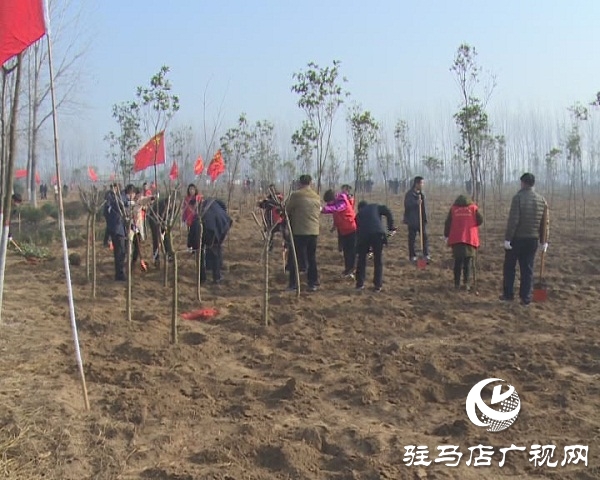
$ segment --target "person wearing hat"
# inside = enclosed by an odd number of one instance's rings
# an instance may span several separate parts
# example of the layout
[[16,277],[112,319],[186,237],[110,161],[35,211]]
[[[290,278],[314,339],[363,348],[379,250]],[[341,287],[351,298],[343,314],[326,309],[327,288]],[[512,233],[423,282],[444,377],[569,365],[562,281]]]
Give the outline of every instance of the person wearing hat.
[[520,281],[519,296],[522,305],[527,305],[531,302],[533,290],[534,264],[535,256],[539,245],[544,253],[548,247],[548,206],[545,198],[534,190],[535,178],[532,173],[525,173],[520,177],[521,188],[512,200],[505,235],[504,247],[505,255],[503,270],[503,293],[500,297],[501,301],[514,301],[514,286],[517,262],[520,268]]
[[[308,287],[309,291],[317,291],[319,284],[316,254],[318,238],[320,231],[320,222],[321,206],[319,194],[311,188],[312,179],[310,175],[301,175],[299,179],[299,188],[291,194],[285,206],[285,213],[288,217],[291,225],[291,232],[299,265],[303,265],[302,258],[306,261]],[[288,255],[289,290],[296,290],[296,273],[293,255]]]

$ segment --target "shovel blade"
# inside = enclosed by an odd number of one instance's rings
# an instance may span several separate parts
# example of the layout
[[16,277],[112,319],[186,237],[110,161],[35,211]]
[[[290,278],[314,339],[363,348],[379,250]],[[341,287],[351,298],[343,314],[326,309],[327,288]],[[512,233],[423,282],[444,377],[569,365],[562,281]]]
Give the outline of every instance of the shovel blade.
[[417,261],[417,269],[420,270],[425,270],[427,266],[427,260],[424,258],[418,258]]
[[546,287],[546,286],[539,285],[534,287],[533,294],[532,298],[534,302],[539,303],[544,302],[547,300],[548,296],[548,291]]

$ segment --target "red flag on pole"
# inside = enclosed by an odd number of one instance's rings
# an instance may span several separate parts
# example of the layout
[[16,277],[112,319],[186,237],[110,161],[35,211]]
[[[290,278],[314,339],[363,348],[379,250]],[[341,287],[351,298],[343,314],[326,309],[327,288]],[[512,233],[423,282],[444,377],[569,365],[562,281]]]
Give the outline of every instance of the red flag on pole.
[[28,173],[26,169],[20,169],[15,171],[15,179],[27,178],[27,173]]
[[0,65],[3,65],[6,61],[22,52],[28,47],[42,37],[46,31],[43,2],[43,0],[2,0],[0,3]]
[[92,167],[88,167],[88,175],[90,179],[92,182],[96,182],[98,179],[98,177],[95,171]]
[[204,169],[204,165],[203,160],[201,156],[199,156],[196,161],[194,167],[194,174],[197,175],[201,175]]
[[176,162],[174,162],[170,171],[170,172],[169,176],[172,181],[176,180],[178,176],[178,167]]
[[215,154],[212,159],[209,165],[207,170],[207,174],[211,177],[212,181],[215,181],[225,170],[225,166],[220,148]]
[[164,164],[166,158],[165,154],[164,131],[162,131],[147,142],[134,156],[134,172],[138,172],[155,165]]
[[39,174],[40,173],[36,171],[35,174],[35,181],[37,185],[40,185],[41,183],[41,178]]

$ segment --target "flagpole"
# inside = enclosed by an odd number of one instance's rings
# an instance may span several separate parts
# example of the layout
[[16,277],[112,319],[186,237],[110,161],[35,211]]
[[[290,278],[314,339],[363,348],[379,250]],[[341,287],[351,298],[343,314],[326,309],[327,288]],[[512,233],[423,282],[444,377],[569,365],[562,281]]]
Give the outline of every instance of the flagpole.
[[65,225],[64,208],[62,192],[62,183],[61,179],[58,136],[58,123],[57,118],[52,55],[52,50],[49,29],[49,22],[47,22],[48,30],[46,35],[47,41],[50,84],[54,138],[54,149],[56,173],[58,192],[59,224],[62,240],[63,255],[71,325],[76,356],[76,359],[80,376],[85,408],[88,412],[90,408],[83,365],[77,329],[73,292],[70,269],[68,248]]

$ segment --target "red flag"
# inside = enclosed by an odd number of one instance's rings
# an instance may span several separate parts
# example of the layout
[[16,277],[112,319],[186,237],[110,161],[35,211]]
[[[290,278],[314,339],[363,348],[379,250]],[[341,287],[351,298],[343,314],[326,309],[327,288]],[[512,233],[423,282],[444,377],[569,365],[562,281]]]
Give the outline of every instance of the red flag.
[[172,168],[171,168],[169,176],[172,181],[176,180],[178,176],[178,167],[176,162],[174,162]]
[[195,163],[194,168],[194,174],[197,175],[201,175],[204,169],[204,165],[203,160],[201,156],[199,156]]
[[26,178],[28,173],[26,169],[20,169],[15,171],[15,178],[17,179]]
[[88,175],[90,179],[92,182],[96,182],[98,179],[98,177],[95,171],[92,167],[88,167]]
[[39,174],[40,173],[36,171],[35,174],[35,181],[37,185],[40,185],[41,183],[41,178]]
[[43,0],[2,0],[0,3],[0,65],[3,65],[6,61],[22,52],[28,47],[42,37],[46,31],[44,13]]
[[154,165],[165,164],[165,154],[164,131],[162,131],[146,143],[134,156],[134,172],[138,172]]
[[225,170],[225,166],[220,148],[215,154],[210,163],[207,170],[207,174],[211,177],[212,181],[215,181]]

